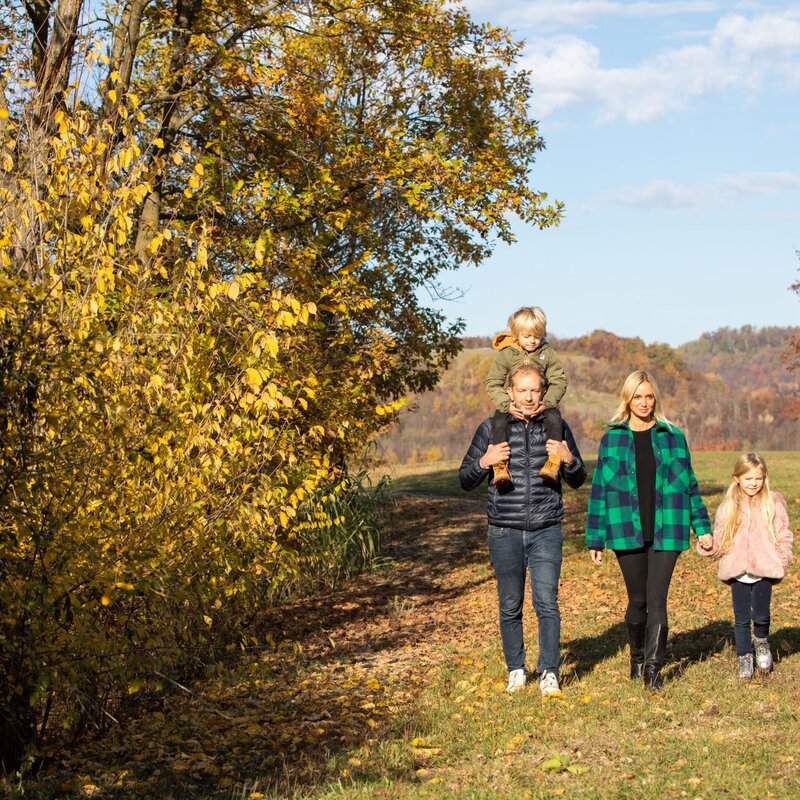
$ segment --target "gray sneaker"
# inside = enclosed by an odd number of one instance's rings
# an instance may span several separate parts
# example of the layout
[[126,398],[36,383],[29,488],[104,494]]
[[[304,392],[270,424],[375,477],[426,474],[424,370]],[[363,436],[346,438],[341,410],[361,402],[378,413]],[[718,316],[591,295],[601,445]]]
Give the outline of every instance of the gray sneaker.
[[754,637],[755,657],[755,662],[758,669],[763,672],[769,672],[773,665],[773,660],[768,640],[766,637],[762,638]]
[[752,652],[738,657],[739,666],[738,673],[738,678],[745,680],[752,680],[754,673],[754,661]]

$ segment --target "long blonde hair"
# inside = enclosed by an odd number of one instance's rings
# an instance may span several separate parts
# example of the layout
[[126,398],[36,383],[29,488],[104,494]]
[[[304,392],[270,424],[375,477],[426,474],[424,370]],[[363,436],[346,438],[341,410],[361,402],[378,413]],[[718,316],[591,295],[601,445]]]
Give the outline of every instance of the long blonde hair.
[[740,456],[735,463],[732,475],[732,480],[718,509],[717,514],[724,513],[724,526],[719,548],[726,554],[730,549],[735,534],[741,521],[741,504],[744,494],[740,486],[738,479],[747,472],[758,467],[762,470],[764,481],[762,488],[756,497],[759,501],[760,508],[771,542],[776,545],[776,537],[774,527],[775,507],[773,497],[769,485],[766,461],[759,453],[749,452]]
[[660,394],[657,383],[650,373],[644,370],[636,370],[627,376],[620,391],[620,398],[619,405],[610,419],[611,424],[628,421],[631,415],[630,404],[639,386],[643,383],[647,382],[651,384],[655,400],[653,414],[656,420],[669,426],[671,424],[664,414]]

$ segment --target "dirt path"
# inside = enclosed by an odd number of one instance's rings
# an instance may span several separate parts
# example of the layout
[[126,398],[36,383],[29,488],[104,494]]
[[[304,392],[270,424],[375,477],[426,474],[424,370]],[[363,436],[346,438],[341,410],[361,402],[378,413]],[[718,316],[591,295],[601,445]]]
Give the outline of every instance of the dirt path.
[[93,797],[174,797],[247,796],[253,791],[283,791],[330,777],[335,753],[392,735],[389,731],[412,706],[420,688],[435,677],[438,664],[471,650],[470,643],[495,633],[494,587],[485,549],[485,500],[403,496],[394,501],[391,543],[382,553],[379,568],[362,575],[340,589],[282,607],[270,626],[276,646],[267,652],[245,654],[239,662],[166,697],[161,709],[113,730],[107,737],[50,766],[47,777],[66,789]]

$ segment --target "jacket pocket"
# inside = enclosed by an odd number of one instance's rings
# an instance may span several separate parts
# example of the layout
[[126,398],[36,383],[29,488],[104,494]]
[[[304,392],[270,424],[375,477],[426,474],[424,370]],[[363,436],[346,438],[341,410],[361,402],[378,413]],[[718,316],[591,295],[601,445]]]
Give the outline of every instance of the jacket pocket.
[[602,464],[600,468],[602,481],[608,492],[623,492],[628,490],[628,478],[626,471],[625,464],[618,459],[612,458],[607,458]]
[[666,475],[666,480],[664,490],[669,493],[684,493],[688,492],[690,483],[690,471],[688,459],[682,458],[674,458],[668,465]]

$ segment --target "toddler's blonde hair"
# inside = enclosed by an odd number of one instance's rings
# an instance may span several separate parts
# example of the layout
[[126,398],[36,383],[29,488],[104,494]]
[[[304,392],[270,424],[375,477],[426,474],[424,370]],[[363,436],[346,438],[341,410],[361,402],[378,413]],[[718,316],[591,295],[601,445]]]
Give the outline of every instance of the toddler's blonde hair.
[[536,336],[541,338],[545,337],[547,320],[545,314],[541,308],[537,306],[531,307],[523,307],[514,312],[508,319],[508,326],[515,338],[516,338],[522,333],[530,331]]

